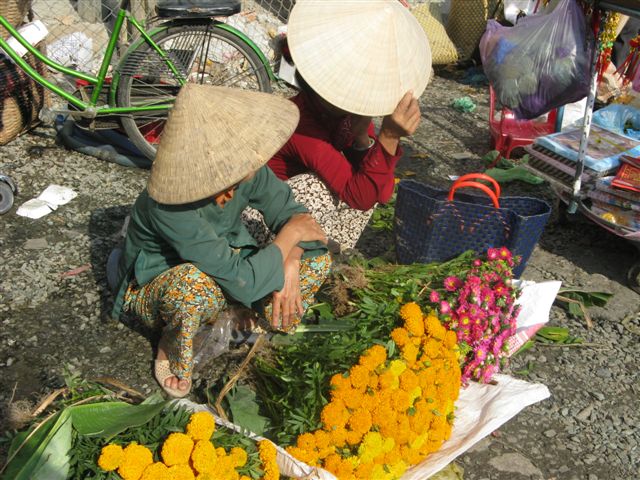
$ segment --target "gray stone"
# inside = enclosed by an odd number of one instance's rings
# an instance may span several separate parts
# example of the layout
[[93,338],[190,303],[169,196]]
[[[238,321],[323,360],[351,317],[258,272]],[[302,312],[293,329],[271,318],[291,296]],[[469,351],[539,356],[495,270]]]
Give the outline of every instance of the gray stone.
[[555,437],[557,434],[556,430],[550,429],[543,432],[546,437],[551,438]]
[[112,351],[111,347],[107,346],[100,348],[99,352],[103,354],[106,353],[108,353]]
[[542,472],[527,458],[525,456],[518,453],[510,453],[494,457],[489,460],[489,464],[498,471],[522,475],[527,475],[536,478],[543,478]]
[[47,241],[46,238],[35,238],[31,239],[28,239],[24,244],[23,248],[29,250],[34,250],[45,249],[49,246]]

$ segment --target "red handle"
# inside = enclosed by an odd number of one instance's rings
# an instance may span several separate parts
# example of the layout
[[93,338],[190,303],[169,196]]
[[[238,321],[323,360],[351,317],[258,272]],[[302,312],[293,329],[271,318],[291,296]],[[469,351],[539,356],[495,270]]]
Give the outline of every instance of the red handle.
[[471,182],[461,181],[463,182],[456,181],[452,186],[449,192],[447,200],[449,201],[453,201],[454,194],[457,189],[465,187],[472,187],[477,188],[485,192],[489,197],[492,201],[495,208],[500,208],[498,200],[495,193],[487,186],[483,184],[476,182]]
[[471,173],[462,176],[455,180],[453,184],[454,185],[459,182],[463,182],[472,179],[480,179],[485,180],[489,182],[493,185],[495,192],[496,197],[500,198],[501,194],[501,189],[499,183],[493,178],[485,174],[479,173]]

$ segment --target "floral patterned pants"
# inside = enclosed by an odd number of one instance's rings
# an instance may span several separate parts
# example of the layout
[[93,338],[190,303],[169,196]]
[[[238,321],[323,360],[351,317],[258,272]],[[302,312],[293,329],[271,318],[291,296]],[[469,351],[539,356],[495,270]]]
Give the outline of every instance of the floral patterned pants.
[[[193,368],[193,342],[195,334],[200,325],[214,321],[223,310],[228,307],[228,302],[214,278],[202,272],[189,262],[174,267],[164,272],[142,287],[138,286],[135,280],[130,283],[124,297],[124,311],[133,314],[148,328],[164,328],[164,338],[167,342],[166,348],[171,370],[180,379],[190,379]],[[300,270],[300,284],[303,306],[305,310],[313,303],[315,295],[328,275],[331,264],[330,253],[302,260]],[[271,316],[271,306],[269,301],[263,312],[268,321]]]
[[[329,239],[337,243],[342,251],[353,248],[356,244],[367,224],[374,210],[361,211],[354,209],[338,199],[327,187],[321,179],[313,174],[302,174],[292,177],[286,181],[291,188],[296,201],[304,205],[326,233]],[[261,246],[271,241],[272,235],[262,219],[262,215],[257,211],[249,207],[243,213],[243,221],[248,230]]]

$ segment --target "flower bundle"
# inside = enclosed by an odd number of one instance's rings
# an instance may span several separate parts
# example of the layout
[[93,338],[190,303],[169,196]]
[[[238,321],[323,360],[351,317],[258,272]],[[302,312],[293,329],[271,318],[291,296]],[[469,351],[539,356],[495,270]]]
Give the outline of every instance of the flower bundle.
[[[453,405],[459,393],[461,372],[459,367],[455,333],[445,329],[434,314],[425,315],[417,304],[409,303],[402,306],[399,314],[405,323],[391,332],[392,340],[387,348],[376,344],[364,352],[347,373],[334,375],[331,380],[331,400],[321,411],[322,428],[297,436],[296,445],[286,449],[295,457],[313,466],[321,466],[342,480],[357,479],[391,480],[399,478],[409,466],[419,463],[430,453],[436,451],[450,435],[453,419]],[[398,358],[389,358],[395,344],[399,349]]]
[[510,251],[504,248],[489,248],[485,259],[477,258],[473,260],[471,269],[465,271],[463,275],[451,275],[444,279],[440,288],[432,289],[429,296],[430,305],[438,312],[446,327],[456,333],[461,352],[462,380],[464,385],[471,379],[486,383],[490,382],[493,375],[499,371],[502,363],[506,361],[505,353],[507,346],[507,339],[515,333],[517,316],[520,310],[515,304],[519,291],[511,286],[512,272],[515,261]]
[[[116,471],[123,480],[251,480],[249,476],[238,471],[247,465],[250,453],[244,448],[235,446],[227,450],[220,445],[216,446],[212,438],[216,430],[214,417],[208,412],[198,412],[191,415],[184,432],[174,432],[169,434],[163,443],[158,460],[154,461],[154,453],[145,446],[132,442],[125,447],[112,443],[103,447],[97,462],[98,466],[106,472]],[[260,441],[258,445],[258,453],[264,480],[276,480],[280,477],[275,455],[275,448],[270,441]]]

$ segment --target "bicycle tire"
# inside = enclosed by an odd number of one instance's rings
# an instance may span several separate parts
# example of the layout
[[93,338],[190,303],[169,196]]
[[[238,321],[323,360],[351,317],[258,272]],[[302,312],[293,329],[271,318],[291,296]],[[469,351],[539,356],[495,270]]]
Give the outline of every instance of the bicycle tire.
[[[271,92],[270,79],[264,64],[254,50],[239,38],[213,23],[170,26],[153,36],[154,42],[171,58],[173,63],[188,81],[267,92]],[[149,44],[143,42],[127,55],[120,69],[120,81],[116,94],[117,105],[121,107],[139,106],[172,102],[179,90],[179,81]],[[121,117],[121,122],[131,142],[148,158],[153,160],[168,111],[151,112],[131,114]],[[204,72],[199,68],[204,63]]]

